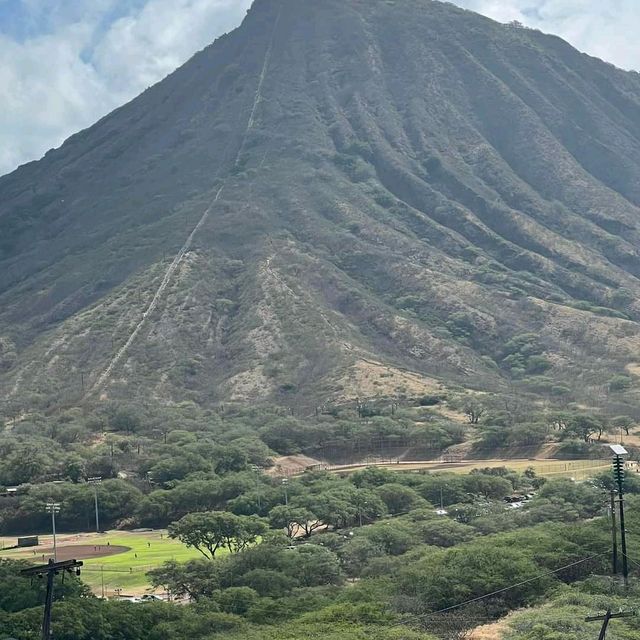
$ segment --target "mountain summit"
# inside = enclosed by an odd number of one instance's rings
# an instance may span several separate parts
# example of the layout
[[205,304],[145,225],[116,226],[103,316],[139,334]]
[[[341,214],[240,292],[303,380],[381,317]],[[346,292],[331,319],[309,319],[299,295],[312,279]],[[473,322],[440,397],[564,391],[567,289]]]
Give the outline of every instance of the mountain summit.
[[503,25],[451,5],[427,0],[257,0],[240,28],[215,42],[170,76],[38,161],[0,179],[0,391],[13,410],[121,398],[203,403],[270,401],[304,407],[361,396],[423,394],[452,386],[488,391],[516,387],[540,397],[581,401],[607,395],[615,379],[624,390],[609,402],[624,403],[634,400],[634,362],[640,351],[640,77],[580,53],[558,38],[512,25]]

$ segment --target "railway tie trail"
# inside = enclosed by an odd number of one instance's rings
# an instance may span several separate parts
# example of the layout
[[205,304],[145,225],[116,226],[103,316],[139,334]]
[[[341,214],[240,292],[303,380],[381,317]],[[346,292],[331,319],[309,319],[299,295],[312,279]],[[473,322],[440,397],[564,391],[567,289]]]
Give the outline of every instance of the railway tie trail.
[[[187,253],[191,250],[195,237],[206,222],[224,190],[229,176],[226,176],[211,202],[204,212],[167,269],[162,280],[151,301],[142,312],[139,320],[136,324],[128,338],[113,356],[107,366],[89,388],[82,400],[86,400],[103,388],[115,370],[124,359],[152,314],[158,309],[164,294]],[[265,79],[267,75],[272,55],[274,40],[279,23],[282,9],[280,7],[266,52],[247,125],[243,134],[241,144],[232,165],[237,166],[245,147],[248,135],[255,126],[259,106],[263,99],[262,92]]]

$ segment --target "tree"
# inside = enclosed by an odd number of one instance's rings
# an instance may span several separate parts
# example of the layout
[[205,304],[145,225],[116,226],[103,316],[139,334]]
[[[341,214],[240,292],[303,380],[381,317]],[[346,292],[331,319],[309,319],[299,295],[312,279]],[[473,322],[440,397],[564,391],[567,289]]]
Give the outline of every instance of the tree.
[[188,514],[178,521],[169,525],[169,533],[170,537],[179,539],[188,546],[196,549],[206,557],[213,559],[220,548],[227,548],[232,553],[236,553],[250,545],[256,542],[257,538],[266,531],[266,524],[262,519],[256,516],[240,516],[226,512],[201,512]]
[[623,375],[616,375],[611,378],[608,383],[609,390],[613,392],[621,392],[627,390],[631,387],[633,383],[633,379],[631,377]]
[[506,436],[508,429],[502,426],[488,425],[481,426],[480,435],[480,439],[475,446],[481,450],[490,450],[499,448],[505,445],[506,441]]
[[624,416],[615,416],[611,421],[611,425],[616,428],[624,430],[627,436],[631,435],[630,434],[630,428],[634,425],[635,421],[631,417],[622,415]]
[[217,560],[213,562],[201,559],[182,563],[171,561],[166,562],[161,566],[148,572],[148,577],[155,588],[162,587],[178,597],[188,597],[195,601],[206,598],[211,598],[220,587],[225,568],[224,562]]
[[134,433],[140,429],[142,422],[141,417],[136,408],[127,406],[119,406],[112,409],[109,416],[109,423],[112,429],[118,431],[122,431],[130,433]]
[[223,590],[216,594],[214,598],[221,610],[225,613],[240,615],[245,615],[250,608],[254,605],[259,598],[258,592],[246,586],[241,587],[231,587]]
[[331,584],[338,584],[342,581],[337,554],[322,546],[311,544],[302,545],[295,549],[294,556],[289,562],[291,563],[291,573],[296,576],[302,586],[309,587]]
[[539,499],[546,499],[555,502],[560,501],[568,503],[577,509],[581,518],[592,517],[602,512],[606,499],[600,486],[587,483],[577,483],[567,478],[558,478],[549,481],[539,490],[535,502]]
[[511,427],[508,431],[507,436],[508,444],[515,446],[529,446],[538,445],[546,441],[548,436],[549,428],[546,423],[520,423]]
[[244,574],[240,579],[241,584],[252,589],[261,596],[279,598],[290,592],[299,585],[297,579],[278,571],[270,569],[256,568]]
[[[454,611],[438,615],[435,620],[427,620],[428,628],[432,631],[436,631],[439,638],[446,640],[467,640],[471,638],[477,623],[471,616],[467,606],[463,611]],[[481,609],[477,616],[483,613]]]
[[385,484],[392,483],[394,479],[394,473],[386,469],[379,467],[370,466],[360,471],[355,472],[351,477],[353,484],[359,488],[379,486]]
[[[28,562],[0,559],[0,611],[16,612],[37,607],[43,604],[45,597],[46,581],[33,580],[20,576],[20,571],[31,566]],[[84,596],[89,595],[89,589],[74,576],[67,576],[63,582],[61,576],[54,581],[54,600]]]
[[389,513],[396,514],[405,513],[415,508],[426,506],[425,500],[413,489],[397,483],[390,483],[377,487],[375,490],[376,494],[383,500]]
[[485,412],[485,408],[477,398],[472,397],[468,397],[464,399],[463,407],[463,411],[467,418],[469,423],[473,425],[479,424],[481,417]]
[[334,489],[320,493],[311,497],[309,504],[311,511],[317,515],[319,520],[325,524],[332,526],[336,529],[348,526],[357,519],[357,507],[349,501],[349,493],[338,489]]
[[443,518],[433,521],[421,523],[418,528],[419,535],[426,544],[443,547],[451,547],[470,540],[475,537],[476,533],[473,527],[447,518]]
[[550,577],[532,580],[541,573],[540,566],[532,559],[527,551],[510,544],[506,541],[499,543],[494,539],[481,539],[466,545],[435,552],[403,568],[399,577],[399,593],[408,595],[406,608],[422,613],[426,602],[431,610],[439,610],[516,584],[520,585],[498,594],[485,604],[490,615],[503,614],[511,608],[521,606],[550,587],[555,579]]
[[549,421],[552,428],[553,429],[559,432],[564,432],[568,428],[570,423],[573,416],[570,412],[563,411],[559,411],[549,416]]
[[374,520],[378,518],[386,513],[386,506],[379,496],[375,492],[363,489],[359,489],[355,493],[353,501],[357,511],[357,521],[360,525],[363,523]]
[[353,540],[367,539],[382,549],[384,553],[393,556],[402,555],[419,542],[415,534],[417,525],[401,520],[394,520],[392,524],[390,521],[377,523],[357,530]]
[[450,473],[440,473],[421,478],[420,483],[416,488],[419,494],[432,504],[438,505],[442,502],[443,506],[465,501],[469,499],[464,482],[463,476]]
[[[618,487],[612,474],[609,470],[594,477],[592,480],[593,485],[609,492]],[[640,475],[632,473],[625,474],[624,485],[624,490],[626,494],[640,494]]]
[[235,471],[240,471],[246,468],[248,461],[248,455],[238,446],[234,445],[218,446],[214,452],[214,457],[216,461],[215,466],[215,472],[220,475]]
[[276,506],[269,513],[269,523],[272,528],[281,529],[285,529],[289,538],[292,539],[301,530],[305,532],[305,537],[309,537],[314,529],[320,527],[317,517],[310,511],[302,507],[288,506]]
[[526,371],[529,375],[538,375],[543,373],[547,371],[552,366],[548,359],[541,355],[532,355],[527,358]]
[[86,477],[85,461],[78,454],[72,454],[65,460],[63,472],[64,476],[74,483],[78,483],[83,477]]
[[211,464],[201,456],[196,454],[180,450],[180,455],[166,456],[157,461],[149,470],[149,476],[155,484],[164,485],[175,480],[181,480],[193,473],[200,471],[211,471]]
[[597,433],[599,440],[604,430],[604,424],[600,419],[594,416],[586,414],[578,414],[572,417],[566,430],[565,433],[579,437],[586,443],[590,442],[593,435]]
[[384,556],[385,554],[384,549],[378,544],[364,537],[361,537],[353,539],[339,550],[339,556],[345,571],[349,576],[354,577],[360,576],[362,572],[374,558]]
[[488,499],[501,499],[511,494],[513,488],[511,482],[505,478],[479,473],[474,473],[463,477],[463,483],[469,493],[478,496],[482,496]]

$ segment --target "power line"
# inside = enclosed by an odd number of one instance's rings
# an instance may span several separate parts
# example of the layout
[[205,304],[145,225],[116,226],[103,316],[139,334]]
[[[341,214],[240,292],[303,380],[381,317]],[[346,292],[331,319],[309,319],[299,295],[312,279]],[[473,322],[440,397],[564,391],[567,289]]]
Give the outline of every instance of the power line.
[[541,579],[558,573],[569,568],[570,568],[604,555],[608,555],[608,552],[602,552],[581,560],[569,564],[555,570],[546,572],[537,576],[481,596],[469,600],[462,603],[441,609],[434,612],[436,614],[440,614],[494,596]]
[[640,568],[640,563],[639,563],[631,558],[626,554],[624,554],[630,563],[631,563],[637,567]]
[[608,609],[604,615],[596,615],[588,616],[584,619],[587,622],[603,621],[598,640],[605,640],[609,624],[612,619],[619,618],[627,618],[636,616],[636,612],[631,610],[625,611],[620,610],[619,612],[613,613],[611,609]]
[[83,565],[83,561],[70,560],[59,562],[50,559],[48,564],[36,566],[20,571],[21,575],[26,576],[47,576],[47,581],[45,602],[42,626],[42,640],[50,640],[51,636],[51,620],[53,603],[54,579],[56,575],[66,572],[80,574],[80,569]]
[[147,572],[155,568],[155,565],[148,565],[140,567],[133,567],[129,570],[125,569],[116,569],[104,568],[104,569],[99,566],[93,565],[86,565],[84,569],[86,573],[98,572],[127,574],[134,573]]
[[437,615],[492,597],[516,588],[555,574],[583,563],[587,562],[604,555],[608,555],[609,551],[596,554],[569,564],[559,568],[511,585],[484,595],[473,598],[463,602],[436,611],[418,615],[408,620],[401,621],[393,626],[402,626],[416,620],[435,619]]

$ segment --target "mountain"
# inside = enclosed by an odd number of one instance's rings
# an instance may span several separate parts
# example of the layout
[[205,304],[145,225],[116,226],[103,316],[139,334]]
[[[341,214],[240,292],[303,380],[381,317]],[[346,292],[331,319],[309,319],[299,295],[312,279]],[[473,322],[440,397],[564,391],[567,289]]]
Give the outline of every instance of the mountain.
[[268,402],[305,407],[360,397],[436,393],[449,389],[499,392],[515,388],[541,401],[632,408],[638,399],[635,374],[640,346],[640,77],[580,53],[558,38],[514,25],[503,25],[448,4],[423,0],[257,0],[240,28],[216,41],[163,81],[37,161],[0,178],[0,394],[10,411],[112,399],[170,402]]

